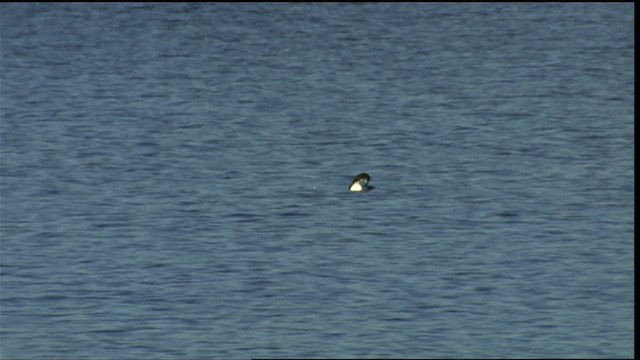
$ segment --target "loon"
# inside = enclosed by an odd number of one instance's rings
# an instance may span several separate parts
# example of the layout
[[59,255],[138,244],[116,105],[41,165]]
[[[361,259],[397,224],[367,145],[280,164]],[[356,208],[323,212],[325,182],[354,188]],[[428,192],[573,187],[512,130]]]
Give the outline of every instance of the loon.
[[350,191],[359,192],[367,191],[373,188],[372,186],[368,186],[368,184],[370,180],[370,176],[366,173],[361,173],[354,177],[349,188]]

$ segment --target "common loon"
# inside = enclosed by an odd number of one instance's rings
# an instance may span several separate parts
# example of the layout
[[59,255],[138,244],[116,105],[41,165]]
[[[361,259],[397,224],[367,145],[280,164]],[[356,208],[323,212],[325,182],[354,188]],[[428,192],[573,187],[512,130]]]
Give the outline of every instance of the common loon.
[[368,184],[370,180],[370,176],[366,173],[361,173],[354,177],[349,188],[350,191],[358,192],[367,191],[373,188],[373,187],[368,186]]

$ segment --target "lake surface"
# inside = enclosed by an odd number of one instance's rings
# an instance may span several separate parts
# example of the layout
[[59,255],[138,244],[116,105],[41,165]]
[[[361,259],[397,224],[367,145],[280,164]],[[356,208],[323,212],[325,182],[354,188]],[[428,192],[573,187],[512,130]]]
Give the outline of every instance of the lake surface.
[[[354,358],[632,358],[634,353],[634,3],[489,4],[461,3],[286,4],[4,3],[0,5],[0,359],[157,359],[293,357]],[[364,194],[347,191],[352,176],[367,171],[375,189]]]

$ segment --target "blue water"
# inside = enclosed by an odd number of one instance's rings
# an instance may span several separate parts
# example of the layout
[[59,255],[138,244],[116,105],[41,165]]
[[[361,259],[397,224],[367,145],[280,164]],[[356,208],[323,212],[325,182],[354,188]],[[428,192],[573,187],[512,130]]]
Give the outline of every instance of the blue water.
[[[285,357],[420,358],[613,358],[634,357],[634,242],[634,3],[492,4],[459,3],[275,4],[4,3],[0,5],[0,358],[5,359],[153,359]],[[347,191],[352,176],[369,172],[374,190],[364,194]]]

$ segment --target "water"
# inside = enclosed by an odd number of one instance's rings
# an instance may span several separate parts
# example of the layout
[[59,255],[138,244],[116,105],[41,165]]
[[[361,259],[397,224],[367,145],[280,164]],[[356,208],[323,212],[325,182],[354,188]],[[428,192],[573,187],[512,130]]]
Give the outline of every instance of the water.
[[[121,358],[383,357],[390,358],[566,357],[613,358],[633,357],[633,264],[634,4],[564,4],[10,4],[0,5],[1,255],[0,357],[4,359]],[[376,189],[365,194],[346,191],[352,176],[368,172]]]

